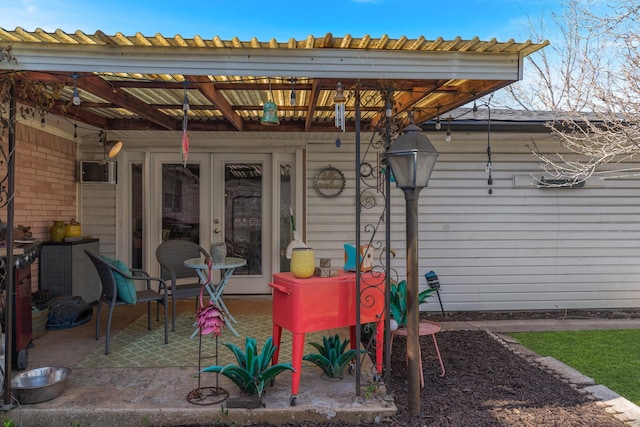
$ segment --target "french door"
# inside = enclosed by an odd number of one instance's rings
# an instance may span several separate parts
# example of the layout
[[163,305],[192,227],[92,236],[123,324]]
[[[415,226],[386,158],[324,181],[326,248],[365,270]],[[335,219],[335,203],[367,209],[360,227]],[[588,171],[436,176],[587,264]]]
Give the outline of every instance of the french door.
[[[291,172],[294,156],[262,154],[191,153],[186,167],[176,160],[175,154],[158,153],[151,156],[150,205],[155,208],[150,209],[148,247],[154,248],[166,239],[180,239],[193,241],[210,252],[212,244],[225,242],[228,256],[243,258],[247,261],[246,266],[236,269],[225,290],[225,294],[270,294],[269,284],[273,272],[281,269],[282,261],[272,255],[281,252],[282,241],[289,240],[288,222],[281,228],[283,214],[287,217],[292,198]],[[148,252],[148,260],[155,264],[154,249]],[[280,171],[274,177],[273,169]]]
[[222,242],[226,243],[228,256],[243,258],[248,262],[245,266],[237,269],[225,290],[226,294],[262,294],[270,292],[268,285],[272,276],[272,226],[273,200],[271,196],[272,175],[271,156],[267,154],[214,154],[213,159],[213,172],[212,177],[213,193],[210,209],[212,214],[211,243]]

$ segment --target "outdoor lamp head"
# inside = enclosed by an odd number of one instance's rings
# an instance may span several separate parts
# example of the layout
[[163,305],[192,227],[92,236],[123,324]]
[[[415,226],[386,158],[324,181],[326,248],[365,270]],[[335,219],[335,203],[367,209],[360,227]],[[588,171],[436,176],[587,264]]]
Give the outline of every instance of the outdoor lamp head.
[[120,140],[108,140],[105,132],[102,129],[99,134],[99,141],[103,148],[103,153],[106,160],[106,157],[112,158],[116,156],[121,150],[123,146],[123,142]]
[[111,140],[105,142],[104,150],[109,158],[112,158],[116,156],[120,151],[123,145],[123,142],[119,140]]
[[397,187],[404,190],[418,190],[427,186],[429,180],[436,161],[439,154],[436,149],[428,138],[422,134],[422,129],[414,124],[410,124],[387,151],[384,156],[392,171]]

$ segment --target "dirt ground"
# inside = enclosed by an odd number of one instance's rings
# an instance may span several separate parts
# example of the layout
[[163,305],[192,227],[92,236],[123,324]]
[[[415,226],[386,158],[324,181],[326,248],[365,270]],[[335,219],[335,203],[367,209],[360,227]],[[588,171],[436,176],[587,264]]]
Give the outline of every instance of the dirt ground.
[[[421,393],[421,417],[408,417],[406,403],[406,364],[397,357],[393,358],[390,380],[398,408],[398,413],[394,419],[389,421],[389,426],[520,426],[590,426],[615,427],[624,425],[585,394],[509,349],[486,332],[482,331],[449,331],[438,334],[438,342],[447,373],[444,378],[439,378],[439,366],[434,354],[433,343],[428,339],[421,339],[426,386]],[[541,312],[472,312],[446,313],[445,318],[439,313],[422,314],[422,318],[438,321],[448,320],[452,321],[584,318],[640,318],[640,311],[609,311],[558,310]],[[403,344],[399,341],[394,343],[393,355],[403,355]]]
[[[394,395],[398,412],[393,418],[384,420],[374,426],[433,426],[438,427],[499,426],[624,427],[624,423],[608,413],[590,397],[506,347],[503,343],[485,331],[446,331],[438,334],[438,343],[447,372],[444,378],[439,377],[440,369],[430,337],[421,338],[425,387],[421,392],[421,415],[416,417],[409,416],[407,405],[407,377],[404,340],[398,339],[393,342],[391,373],[388,377],[387,386]],[[554,312],[471,313],[447,313],[446,320],[480,320],[602,317],[607,318],[640,318],[640,311],[625,312],[615,311],[558,311]],[[442,314],[421,315],[431,320],[442,321]],[[339,426],[342,424],[328,423],[321,426]]]
[[[421,392],[421,417],[411,417],[407,416],[406,377],[406,366],[404,361],[394,357],[392,365],[391,385],[394,391],[399,414],[386,425],[393,426],[530,426],[593,426],[612,427],[625,425],[579,391],[515,353],[484,331],[450,331],[439,333],[438,342],[447,372],[444,378],[439,378],[439,366],[435,357],[424,356],[425,387]],[[432,342],[421,339],[422,355],[433,355]],[[394,342],[393,354],[402,354],[402,344]]]

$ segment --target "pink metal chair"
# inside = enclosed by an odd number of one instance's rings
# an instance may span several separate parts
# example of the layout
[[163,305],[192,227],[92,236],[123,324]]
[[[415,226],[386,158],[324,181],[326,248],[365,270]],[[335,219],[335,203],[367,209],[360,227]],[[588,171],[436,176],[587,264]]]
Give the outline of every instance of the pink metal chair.
[[[441,325],[436,322],[425,320],[421,320],[419,327],[419,336],[432,335],[433,341],[441,369],[441,377],[445,377],[445,370],[437,342],[435,334],[441,331]],[[391,332],[391,347],[393,344],[393,339],[395,335],[403,336],[407,337],[407,332],[406,328],[400,328]],[[419,353],[421,380],[421,388],[424,388],[424,376],[422,366],[422,357]]]

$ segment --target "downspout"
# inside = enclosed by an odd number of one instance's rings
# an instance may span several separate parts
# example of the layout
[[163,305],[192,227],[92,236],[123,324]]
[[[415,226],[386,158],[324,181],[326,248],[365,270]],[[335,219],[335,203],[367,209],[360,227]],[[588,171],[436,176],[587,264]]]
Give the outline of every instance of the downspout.
[[356,394],[359,398],[361,392],[360,388],[361,378],[360,370],[361,370],[361,308],[360,300],[361,290],[361,259],[360,255],[361,235],[361,205],[360,201],[361,181],[360,167],[361,159],[361,149],[360,145],[361,139],[361,118],[359,85],[355,86],[355,96],[356,118],[355,125],[356,177],[355,193],[357,198],[356,203],[356,234],[355,238],[356,258],[356,314],[356,326],[355,330],[356,350],[355,378]]
[[[384,376],[385,384],[390,384],[389,377],[391,370],[391,351],[390,328],[390,298],[391,276],[390,272],[391,266],[391,210],[391,185],[390,174],[386,165],[385,167],[384,180],[385,208],[384,206],[385,218],[385,268],[385,292],[384,296],[385,300],[385,310],[384,314],[385,318],[384,336],[385,350],[385,365]],[[385,129],[386,139],[385,138],[384,152],[388,151],[391,145],[391,117],[386,117]],[[387,95],[389,100],[393,94],[391,90]]]

